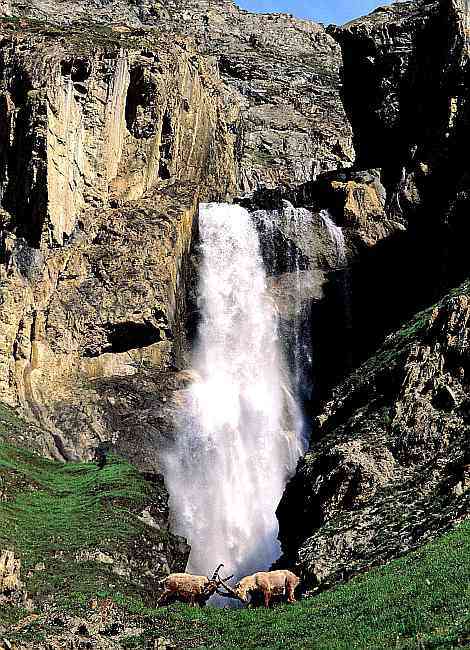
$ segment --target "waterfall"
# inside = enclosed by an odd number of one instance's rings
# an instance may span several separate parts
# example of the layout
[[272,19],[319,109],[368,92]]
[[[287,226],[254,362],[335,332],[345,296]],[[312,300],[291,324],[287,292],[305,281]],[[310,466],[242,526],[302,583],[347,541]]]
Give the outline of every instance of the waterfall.
[[[280,336],[285,356],[288,361],[292,374],[292,382],[297,401],[301,404],[308,403],[312,395],[312,352],[313,348],[311,312],[312,298],[315,294],[319,295],[317,288],[321,283],[320,273],[317,268],[315,254],[318,247],[317,235],[319,223],[317,215],[304,208],[297,208],[284,199],[281,209],[271,210],[258,210],[252,214],[261,238],[262,254],[270,275],[269,282],[271,291],[280,312]],[[310,431],[306,428],[304,432],[307,438]]]
[[330,216],[329,212],[326,210],[321,210],[320,216],[328,231],[331,240],[335,246],[337,257],[337,262],[339,266],[345,266],[347,261],[345,239],[343,231],[341,227],[337,226]]
[[179,435],[163,460],[176,532],[187,537],[192,548],[187,571],[207,575],[222,561],[226,570],[238,577],[257,570],[267,569],[281,552],[277,539],[278,525],[275,513],[287,480],[294,471],[299,457],[304,450],[297,413],[287,386],[279,343],[276,310],[267,290],[266,279],[257,232],[248,212],[239,206],[220,204],[201,205],[199,222],[202,258],[200,286],[201,314],[198,343],[194,356],[194,368],[198,377],[188,391],[178,424]]

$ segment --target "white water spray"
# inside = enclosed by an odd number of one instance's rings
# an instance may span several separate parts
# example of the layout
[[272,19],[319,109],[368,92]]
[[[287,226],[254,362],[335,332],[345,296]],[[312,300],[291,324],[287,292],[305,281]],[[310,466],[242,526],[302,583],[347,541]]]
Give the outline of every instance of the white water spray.
[[346,265],[347,259],[346,247],[344,234],[342,228],[336,225],[330,216],[329,212],[326,210],[321,210],[320,215],[328,231],[331,240],[334,244],[336,248],[337,258],[337,262],[340,267]]
[[188,569],[192,573],[209,574],[219,562],[225,563],[225,570],[238,576],[268,567],[279,557],[278,524],[275,513],[287,480],[295,469],[298,458],[304,450],[297,413],[286,388],[279,346],[275,308],[267,293],[265,274],[256,230],[247,211],[237,206],[208,203],[200,208],[200,232],[203,260],[201,274],[202,319],[194,366],[201,378],[189,390],[185,412],[181,413],[178,439],[163,459],[176,531],[189,539],[192,549]]

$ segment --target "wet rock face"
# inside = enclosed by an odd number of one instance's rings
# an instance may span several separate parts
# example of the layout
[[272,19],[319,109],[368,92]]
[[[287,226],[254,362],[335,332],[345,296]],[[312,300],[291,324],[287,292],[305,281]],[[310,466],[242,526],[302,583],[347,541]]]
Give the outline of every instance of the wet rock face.
[[[382,259],[384,248],[407,231],[404,222],[386,211],[387,195],[381,179],[381,169],[362,170],[350,168],[320,174],[317,180],[289,188],[263,189],[241,200],[242,205],[251,211],[259,232],[262,252],[269,278],[269,286],[279,313],[281,338],[285,343],[285,353],[292,371],[300,378],[302,400],[317,408],[328,392],[351,368],[354,349],[353,338],[362,338],[362,319],[370,315],[370,290],[364,305],[355,295],[359,287],[370,288],[375,278],[364,267],[364,259],[381,260],[382,272],[390,275],[390,264]],[[339,246],[337,235],[344,239],[344,246]],[[377,283],[383,278],[377,273]]]
[[259,234],[262,255],[267,273],[268,289],[276,307],[279,320],[279,337],[292,379],[294,394],[305,407],[309,408],[314,398],[318,401],[318,392],[331,382],[338,368],[347,364],[347,352],[338,363],[330,355],[330,368],[327,373],[320,360],[331,351],[332,338],[319,333],[327,319],[336,324],[339,330],[347,329],[347,308],[349,297],[347,293],[346,262],[347,250],[333,237],[321,212],[296,207],[284,200],[278,209],[253,211],[252,217]]
[[424,543],[469,514],[470,485],[468,437],[468,347],[470,306],[468,284],[388,338],[380,351],[337,388],[317,419],[310,450],[300,465],[297,475],[289,485],[279,509],[282,542],[286,560],[298,566],[309,587],[323,587],[344,579],[375,564],[384,562]]

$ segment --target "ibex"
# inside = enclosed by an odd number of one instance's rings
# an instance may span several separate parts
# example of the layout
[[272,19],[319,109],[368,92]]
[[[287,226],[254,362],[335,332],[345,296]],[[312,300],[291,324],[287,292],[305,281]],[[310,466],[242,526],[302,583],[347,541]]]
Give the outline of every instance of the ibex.
[[287,602],[291,603],[295,602],[295,591],[301,580],[293,573],[287,570],[278,570],[269,572],[259,572],[244,578],[233,589],[222,581],[220,581],[222,585],[226,589],[228,593],[222,595],[239,599],[245,603],[249,602],[249,595],[259,594],[263,597],[265,607],[269,607],[272,596],[287,596]]
[[209,599],[218,589],[222,583],[232,578],[234,576],[229,576],[222,581],[219,577],[219,571],[224,565],[220,564],[215,571],[211,579],[206,576],[197,576],[184,573],[180,573],[170,574],[160,582],[164,584],[165,590],[157,602],[159,606],[167,604],[175,600],[188,603],[192,606],[198,605],[203,608]]

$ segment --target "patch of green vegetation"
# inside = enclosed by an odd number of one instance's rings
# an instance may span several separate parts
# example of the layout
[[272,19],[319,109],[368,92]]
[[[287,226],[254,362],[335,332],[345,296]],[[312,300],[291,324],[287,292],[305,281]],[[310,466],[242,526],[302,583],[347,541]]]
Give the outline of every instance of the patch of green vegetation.
[[[113,572],[111,566],[87,556],[85,552],[98,550],[109,554],[125,551],[126,547],[142,533],[144,526],[136,516],[149,496],[150,486],[130,464],[113,457],[102,470],[90,463],[77,463],[63,464],[45,459],[25,450],[21,450],[6,444],[0,444],[0,492],[3,497],[0,501],[0,548],[10,548],[22,561],[22,574],[26,579],[27,590],[34,599],[48,596],[78,592],[86,596],[102,591],[111,593],[113,589],[133,592],[127,581]],[[33,570],[38,563],[44,563],[45,570]],[[82,554],[83,559],[77,561],[77,554]],[[6,416],[2,408],[0,420]],[[15,423],[13,415],[9,426]]]
[[13,606],[7,605],[0,605],[0,622],[5,625],[12,625],[17,624],[21,620],[27,616],[28,612],[24,609],[20,607]]
[[1,404],[0,405],[0,435],[6,433],[10,431],[13,426],[17,428],[22,426],[22,420],[9,408]]
[[378,650],[423,648],[450,649],[470,644],[470,519],[438,540],[384,567],[374,569],[337,588],[291,606],[283,605],[270,610],[259,609],[225,610],[210,608],[199,610],[177,605],[159,610],[148,609],[134,599],[118,599],[118,604],[125,607],[131,613],[145,615],[151,624],[141,639],[128,639],[128,647],[145,647],[144,638],[167,637],[180,648],[224,648],[228,650],[243,648],[347,650],[356,649]]
[[140,49],[144,46],[149,47],[156,45],[158,36],[154,38],[152,34],[135,29],[122,33],[106,25],[102,25],[92,22],[88,24],[78,24],[66,27],[39,19],[22,16],[2,16],[0,20],[0,29],[6,29],[10,31],[19,31],[28,32],[52,39],[59,37],[65,38],[76,46],[75,55],[91,53],[93,47],[97,46],[114,48],[126,47],[130,49]]
[[[112,598],[118,610],[130,620],[138,621],[144,635],[127,639],[121,643],[128,649],[151,647],[155,638],[168,638],[179,648],[215,648],[322,649],[329,650],[409,648],[455,648],[470,643],[470,520],[416,552],[360,576],[342,586],[291,606],[283,605],[267,611],[263,609],[223,610],[211,608],[200,610],[181,605],[156,610],[145,604],[149,595],[114,573],[111,566],[90,560],[76,561],[76,555],[96,548],[109,553],[121,550],[139,535],[142,525],[134,515],[148,498],[149,486],[129,463],[113,458],[103,470],[86,463],[61,464],[41,458],[30,452],[0,443],[0,548],[12,548],[23,561],[22,575],[29,593],[37,604],[52,598],[56,609],[88,617],[90,598]],[[43,639],[50,632],[37,621],[14,633],[14,638],[22,641]],[[14,627],[27,614],[21,609],[3,607],[0,611],[1,623]],[[7,426],[21,426],[21,420],[8,410],[0,407],[0,420]],[[46,570],[34,570],[37,562],[44,562]]]
[[408,353],[413,343],[421,337],[428,327],[431,315],[436,308],[442,306],[447,300],[461,296],[470,296],[470,281],[467,281],[448,293],[436,304],[420,312],[411,320],[405,324],[398,330],[387,338],[379,350],[358,369],[358,377],[364,377],[383,368],[401,362]]
[[274,165],[279,163],[278,159],[271,153],[265,150],[261,149],[255,149],[252,153],[252,158],[253,162],[263,165]]

